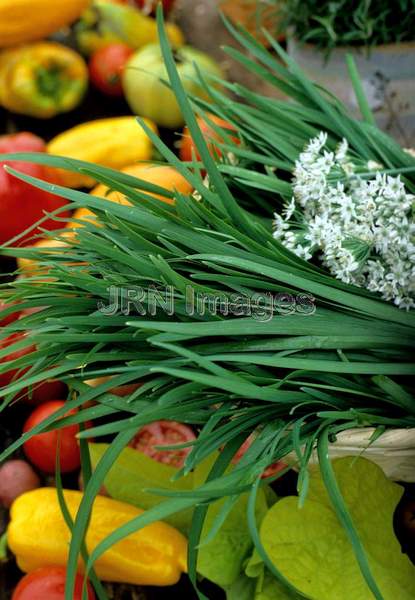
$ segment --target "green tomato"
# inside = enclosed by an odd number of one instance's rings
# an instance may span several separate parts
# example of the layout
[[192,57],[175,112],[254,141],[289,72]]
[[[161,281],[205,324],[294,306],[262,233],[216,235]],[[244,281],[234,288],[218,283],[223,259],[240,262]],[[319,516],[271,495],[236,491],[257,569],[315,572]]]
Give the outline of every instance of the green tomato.
[[[150,44],[134,53],[125,66],[123,77],[123,88],[128,104],[134,113],[150,119],[160,126],[174,129],[181,127],[184,123],[183,117],[174,94],[161,80],[168,81],[168,76],[159,44]],[[208,100],[206,93],[197,81],[195,62],[203,76],[212,75],[223,78],[222,68],[208,55],[189,46],[184,46],[174,51],[177,69],[183,85],[188,93]]]

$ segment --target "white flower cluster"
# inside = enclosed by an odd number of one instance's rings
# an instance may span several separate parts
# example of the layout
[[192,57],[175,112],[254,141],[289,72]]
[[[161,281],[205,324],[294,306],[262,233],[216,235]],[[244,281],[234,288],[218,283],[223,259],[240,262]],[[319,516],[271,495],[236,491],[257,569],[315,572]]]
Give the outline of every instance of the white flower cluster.
[[353,284],[381,294],[385,300],[392,301],[401,308],[415,308],[415,224],[413,218],[415,207],[415,196],[407,192],[399,176],[394,177],[378,172],[370,179],[361,178],[348,157],[348,145],[345,139],[333,153],[326,149],[327,134],[322,133],[317,137],[311,140],[296,162],[293,183],[293,198],[281,215],[275,215],[274,236],[297,255],[309,261],[315,253],[333,275],[344,282]]

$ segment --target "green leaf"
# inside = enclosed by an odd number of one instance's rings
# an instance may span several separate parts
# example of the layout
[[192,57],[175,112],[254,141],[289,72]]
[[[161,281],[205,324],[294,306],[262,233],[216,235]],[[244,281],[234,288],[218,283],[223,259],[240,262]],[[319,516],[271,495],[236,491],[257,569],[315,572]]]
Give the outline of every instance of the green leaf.
[[226,600],[255,600],[255,595],[256,581],[248,577],[244,574],[240,574],[233,584],[225,589],[226,593]]
[[[246,517],[248,494],[242,494],[236,502],[219,531],[207,545],[202,544],[204,537],[208,534],[226,501],[221,500],[212,504],[209,508],[204,524],[201,537],[202,541],[199,551],[197,569],[200,574],[224,588],[234,584],[242,570],[244,563],[252,548],[252,541],[247,524]],[[264,491],[260,489],[256,506],[256,514],[258,521],[262,520],[267,510],[267,504]]]
[[[146,510],[159,504],[166,498],[161,495],[152,493],[146,490],[155,488],[168,491],[190,491],[193,487],[193,474],[173,480],[177,474],[178,470],[168,465],[160,463],[132,448],[126,446],[122,451],[108,473],[104,481],[105,488],[111,497],[117,500],[125,502]],[[193,511],[189,509],[167,517],[166,522],[186,533],[191,521]],[[93,469],[95,468],[107,449],[109,444],[102,444],[90,443],[89,447]]]
[[[290,591],[269,572],[265,570],[264,576],[258,580],[257,586],[254,598],[254,600],[301,600],[302,597]],[[321,597],[320,600],[324,600]]]
[[[370,592],[360,570],[346,533],[337,517],[318,467],[310,467],[309,492],[303,508],[298,508],[298,497],[288,497],[281,500],[269,510],[261,525],[261,541],[272,562],[287,580],[312,600],[327,598],[327,590],[330,590],[330,597],[339,600],[368,600]],[[364,458],[345,457],[332,462],[338,485],[368,558],[370,567],[384,600],[412,600],[415,587],[415,568],[402,552],[393,529],[393,514],[403,492],[400,486],[388,480],[380,468]]]

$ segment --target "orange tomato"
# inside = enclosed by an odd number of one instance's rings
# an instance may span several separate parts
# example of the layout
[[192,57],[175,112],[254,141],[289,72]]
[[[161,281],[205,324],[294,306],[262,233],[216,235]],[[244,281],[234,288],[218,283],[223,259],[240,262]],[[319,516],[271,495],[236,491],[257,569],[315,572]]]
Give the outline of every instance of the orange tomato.
[[[209,150],[212,156],[216,158],[220,158],[222,153],[215,141],[220,143],[224,142],[224,138],[205,120],[202,118],[198,118],[197,121],[203,135],[203,136],[207,142]],[[180,157],[182,161],[189,162],[195,159],[198,161],[200,160],[200,155],[190,134],[188,127],[186,126],[183,131],[183,135],[180,144]],[[228,122],[212,114],[207,114],[208,118],[216,125],[225,130],[226,133],[230,133],[236,131],[235,127]],[[231,141],[238,145],[240,142],[239,138],[231,135]]]

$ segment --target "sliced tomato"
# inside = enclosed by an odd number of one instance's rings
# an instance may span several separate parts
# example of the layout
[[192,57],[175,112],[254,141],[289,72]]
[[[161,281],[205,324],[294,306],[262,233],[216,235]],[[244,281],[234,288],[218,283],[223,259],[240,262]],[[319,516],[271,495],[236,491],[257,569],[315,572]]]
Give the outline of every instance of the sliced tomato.
[[[276,461],[268,466],[264,471],[261,476],[261,478],[266,478],[271,477],[275,475],[286,468],[287,468],[287,464],[282,461]],[[239,462],[246,452],[251,446],[254,439],[254,435],[252,433],[245,441],[239,449],[235,455],[232,461],[235,464]]]
[[129,445],[139,451],[159,462],[179,468],[183,466],[186,458],[191,450],[191,446],[174,450],[163,450],[156,447],[170,445],[181,444],[195,440],[196,437],[192,429],[186,425],[175,421],[159,420],[147,425],[140,429]]
[[[65,596],[66,569],[58,566],[50,566],[38,569],[24,576],[19,582],[13,593],[12,600],[64,600]],[[73,600],[82,600],[83,577],[77,574],[76,579]],[[91,585],[87,582],[87,588],[88,600],[95,600],[95,595]]]

